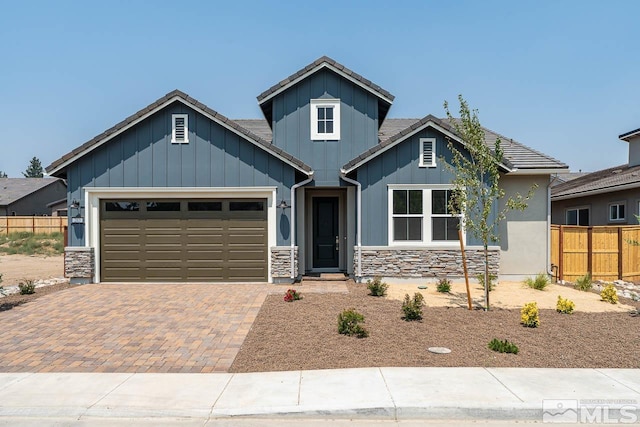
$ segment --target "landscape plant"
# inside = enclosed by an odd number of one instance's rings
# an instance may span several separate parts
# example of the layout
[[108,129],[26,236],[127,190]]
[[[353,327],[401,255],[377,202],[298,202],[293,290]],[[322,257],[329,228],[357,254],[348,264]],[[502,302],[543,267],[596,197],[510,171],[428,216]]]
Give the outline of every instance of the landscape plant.
[[407,294],[406,294],[402,305],[402,309],[405,315],[403,320],[409,321],[420,320],[423,318],[423,314],[424,298],[422,294],[417,291],[412,298]]
[[[488,291],[493,291],[495,288],[497,276],[495,274],[491,273],[489,275],[489,287]],[[485,275],[484,273],[480,273],[476,275],[476,278],[483,289],[487,289],[485,287]]]
[[556,308],[557,312],[565,314],[570,314],[574,311],[575,307],[575,303],[569,299],[565,299],[558,295],[558,298]]
[[388,284],[381,281],[381,277],[376,276],[371,280],[367,280],[367,287],[370,292],[370,295],[375,296],[385,296],[388,289]]
[[[499,186],[503,153],[499,137],[491,148],[487,143],[483,128],[480,123],[477,110],[471,110],[463,97],[459,94],[458,98],[460,105],[460,119],[455,119],[449,110],[448,102],[444,101],[444,107],[448,121],[462,141],[464,148],[448,137],[448,148],[452,155],[451,164],[444,162],[445,166],[454,176],[452,183],[454,187],[449,205],[449,211],[454,214],[460,214],[463,218],[459,225],[464,224],[465,230],[481,241],[484,251],[484,269],[485,283],[490,283],[489,268],[489,243],[499,242],[498,226],[505,218],[510,210],[524,211],[528,206],[527,202],[533,195],[538,185],[533,185],[525,196],[516,193],[512,196],[506,198],[504,189]],[[489,285],[484,288],[485,309],[489,310]],[[494,207],[500,202],[503,208],[494,213]]]
[[35,285],[34,281],[30,279],[24,279],[24,281],[19,283],[18,285],[20,292],[21,295],[27,295],[35,293],[36,286]]
[[574,288],[582,291],[590,291],[592,288],[592,280],[591,275],[592,274],[588,273],[586,275],[579,277],[576,281],[574,285]]
[[603,288],[600,294],[602,300],[608,302],[612,304],[617,304],[618,302],[618,297],[616,289],[611,283]]
[[285,294],[284,299],[285,302],[290,302],[302,299],[302,295],[294,289],[288,289]]
[[451,289],[451,281],[446,278],[440,278],[438,282],[437,287],[437,291],[443,293],[449,293]]
[[0,252],[11,255],[15,254],[34,255],[58,255],[64,253],[64,237],[63,233],[58,232],[47,234],[42,233],[20,232],[15,232],[8,235],[0,235]]
[[539,290],[543,290],[550,284],[550,280],[548,274],[544,273],[538,273],[535,278],[529,277],[525,279],[525,284],[533,289]]
[[370,333],[360,324],[365,322],[364,316],[353,308],[347,309],[338,315],[338,332],[341,334],[363,338],[367,337]]
[[538,327],[540,323],[539,314],[539,310],[536,302],[530,302],[525,304],[521,310],[521,322],[524,326],[533,328]]
[[499,340],[495,338],[488,343],[488,348],[492,350],[497,352],[504,353],[518,354],[518,349],[517,345],[505,339],[504,341]]

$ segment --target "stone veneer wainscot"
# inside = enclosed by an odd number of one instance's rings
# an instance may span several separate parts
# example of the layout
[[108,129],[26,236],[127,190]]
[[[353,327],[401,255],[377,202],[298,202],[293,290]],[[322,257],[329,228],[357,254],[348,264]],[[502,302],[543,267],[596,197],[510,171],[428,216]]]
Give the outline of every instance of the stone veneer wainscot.
[[[385,277],[416,278],[464,277],[461,250],[450,249],[422,248],[362,247],[362,264],[361,277],[367,277],[380,276]],[[484,249],[468,248],[465,251],[469,276],[474,277],[478,274],[484,272]],[[498,275],[500,258],[500,251],[498,247],[489,247],[489,273]],[[356,246],[354,259],[355,271],[358,271],[358,250]]]
[[[294,280],[291,278],[291,247],[288,246],[271,247],[271,262],[272,276],[275,283],[290,283]],[[298,248],[297,245],[294,249],[294,278],[298,278]]]
[[95,257],[94,248],[88,247],[65,247],[65,259],[64,261],[65,277],[69,278],[71,284],[84,284],[93,282],[95,278]]

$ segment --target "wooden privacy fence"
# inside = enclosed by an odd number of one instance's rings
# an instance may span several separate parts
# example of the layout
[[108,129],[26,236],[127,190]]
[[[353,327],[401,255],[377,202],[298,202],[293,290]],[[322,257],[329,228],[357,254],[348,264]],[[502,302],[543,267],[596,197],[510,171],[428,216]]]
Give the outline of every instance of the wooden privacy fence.
[[30,216],[10,216],[6,217],[0,217],[0,234],[7,234],[15,232],[22,232],[43,233],[48,234],[56,232],[63,232],[64,228],[67,224],[67,217]]
[[619,279],[627,281],[640,281],[640,246],[632,245],[632,241],[640,242],[640,226],[594,226],[592,227],[551,225],[551,261],[557,270],[558,279],[572,281],[590,272],[593,279],[611,281]]

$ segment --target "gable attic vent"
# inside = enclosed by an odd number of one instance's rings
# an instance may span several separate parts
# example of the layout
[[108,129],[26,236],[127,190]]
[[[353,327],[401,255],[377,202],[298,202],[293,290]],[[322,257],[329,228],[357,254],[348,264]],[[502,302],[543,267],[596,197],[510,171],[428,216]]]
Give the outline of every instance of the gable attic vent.
[[188,143],[188,114],[172,114],[172,136],[171,143]]
[[436,167],[436,152],[435,145],[436,141],[435,138],[420,138],[420,158],[419,167]]

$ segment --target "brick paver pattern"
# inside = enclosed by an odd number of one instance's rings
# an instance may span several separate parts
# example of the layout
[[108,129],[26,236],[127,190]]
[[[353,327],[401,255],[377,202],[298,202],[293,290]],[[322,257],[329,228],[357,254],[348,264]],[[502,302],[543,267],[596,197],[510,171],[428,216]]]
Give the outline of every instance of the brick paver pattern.
[[31,302],[0,313],[0,319],[3,329],[0,339],[0,372],[156,372],[195,373],[226,372],[232,363],[267,295],[273,288],[266,284],[90,284],[76,287],[41,297]]

